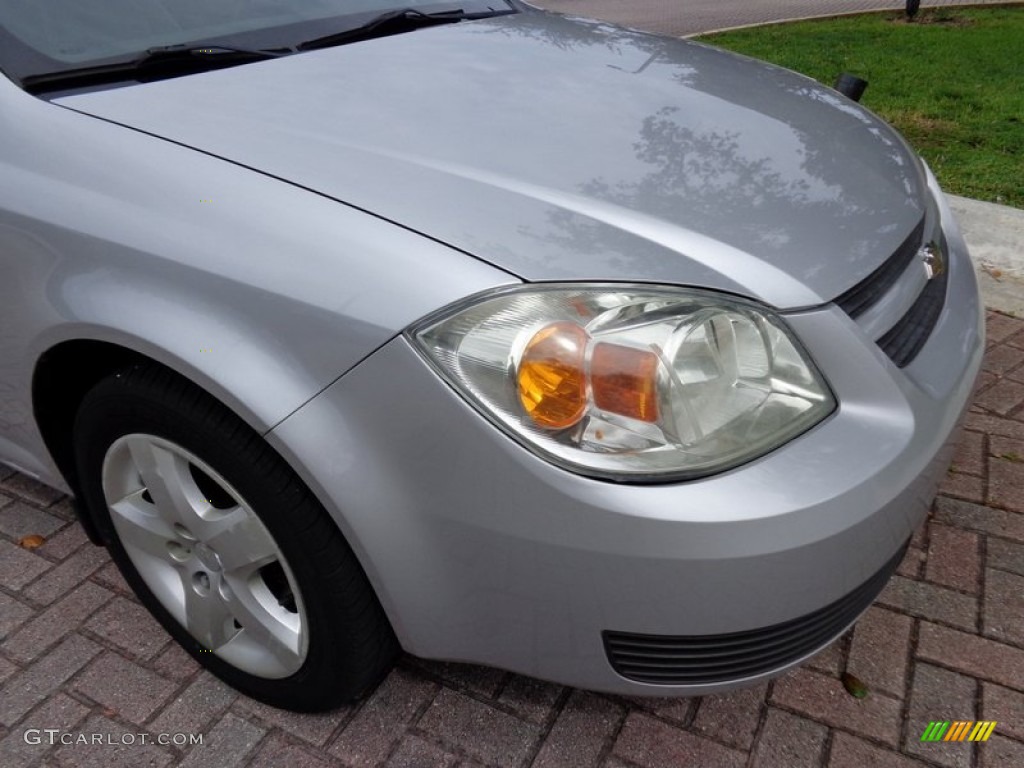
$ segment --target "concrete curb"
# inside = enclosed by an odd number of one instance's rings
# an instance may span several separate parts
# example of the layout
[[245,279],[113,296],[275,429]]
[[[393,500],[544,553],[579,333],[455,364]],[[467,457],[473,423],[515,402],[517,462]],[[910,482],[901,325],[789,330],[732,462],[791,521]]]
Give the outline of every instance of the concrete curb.
[[[880,13],[903,13],[901,9],[888,6],[880,6],[848,11],[819,13],[792,17],[790,18],[748,23],[686,34],[680,37],[689,39],[759,27],[829,19]],[[969,2],[934,5],[923,3],[920,11],[971,8],[988,8],[1004,6],[1014,7],[1024,4],[1018,0],[1009,0],[1003,3],[983,3]]]
[[898,13],[898,10],[887,7],[842,12],[833,12],[800,16],[792,18],[763,21],[719,28],[682,35],[683,39],[694,39],[719,34],[761,27],[773,26],[810,21],[816,21],[877,13]]
[[986,306],[1024,318],[1024,210],[951,195],[947,195],[952,209],[959,223],[977,268],[982,292]]
[[1024,280],[1024,210],[951,195],[946,195],[960,224],[964,235],[975,254],[975,258],[987,271],[998,271],[1001,276]]

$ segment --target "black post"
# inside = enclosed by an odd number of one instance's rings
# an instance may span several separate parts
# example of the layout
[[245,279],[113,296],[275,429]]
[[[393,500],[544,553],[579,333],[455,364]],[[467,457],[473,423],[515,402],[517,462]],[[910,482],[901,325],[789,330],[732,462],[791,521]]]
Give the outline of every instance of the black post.
[[920,0],[906,0],[906,15],[909,20],[912,20],[916,15],[919,9],[920,5]]
[[854,101],[859,101],[865,90],[868,85],[867,81],[848,73],[841,73],[838,77],[833,88]]

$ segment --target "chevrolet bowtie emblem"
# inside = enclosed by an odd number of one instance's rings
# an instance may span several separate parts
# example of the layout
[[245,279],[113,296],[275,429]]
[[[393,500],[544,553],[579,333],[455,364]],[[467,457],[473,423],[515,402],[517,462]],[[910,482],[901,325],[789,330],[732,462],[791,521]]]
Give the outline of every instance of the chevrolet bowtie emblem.
[[940,247],[935,242],[931,242],[920,249],[918,254],[924,266],[927,280],[931,280],[943,274],[946,268],[945,257]]

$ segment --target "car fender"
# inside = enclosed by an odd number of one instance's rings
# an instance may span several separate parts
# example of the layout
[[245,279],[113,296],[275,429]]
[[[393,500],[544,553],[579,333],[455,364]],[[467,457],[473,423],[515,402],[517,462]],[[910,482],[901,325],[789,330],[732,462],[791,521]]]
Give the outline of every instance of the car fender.
[[30,436],[31,382],[37,361],[59,344],[79,339],[116,344],[156,360],[201,385],[262,434],[417,318],[470,293],[518,280],[461,252],[368,213],[252,169],[32,97],[0,77],[0,247],[0,318],[6,331],[0,339],[0,359],[15,390],[4,394],[12,428],[6,439],[25,448],[42,444]]

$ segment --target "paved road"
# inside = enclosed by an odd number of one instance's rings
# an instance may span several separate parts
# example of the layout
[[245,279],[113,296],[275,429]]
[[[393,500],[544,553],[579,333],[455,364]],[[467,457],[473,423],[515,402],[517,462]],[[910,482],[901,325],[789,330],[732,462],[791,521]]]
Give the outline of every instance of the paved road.
[[[808,664],[772,683],[732,694],[688,700],[637,700],[582,692],[488,669],[406,658],[366,703],[317,717],[278,712],[244,698],[200,670],[139,607],[104,552],[86,543],[65,497],[0,467],[0,767],[99,766],[326,767],[389,766],[394,767],[620,768],[745,767],[826,768],[1018,768],[1024,760],[1024,320],[988,313],[989,346],[980,385],[952,466],[927,526],[918,532],[894,580],[856,628]],[[829,13],[873,3],[695,1],[687,4],[652,0],[545,0],[546,4],[592,15],[632,8],[631,23],[681,34],[694,31],[699,12],[706,28],[778,17],[780,8],[827,7]],[[995,735],[984,745],[922,743],[919,737],[928,720],[998,720]],[[67,737],[100,734],[114,745],[48,744],[46,732],[33,744],[31,729],[58,729]],[[142,739],[183,733],[203,735],[202,745],[141,745]],[[844,671],[858,676],[871,691],[865,699],[850,698],[839,681]],[[15,545],[25,534],[42,534],[47,542],[32,553]]]
[[[680,36],[727,28],[813,16],[823,16],[881,9],[905,9],[905,0],[527,0],[533,4],[555,11],[605,20],[664,34]],[[964,5],[954,0],[922,0],[921,7]],[[1001,0],[974,0],[973,4],[996,4]]]

